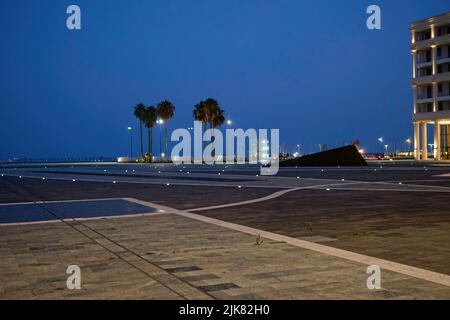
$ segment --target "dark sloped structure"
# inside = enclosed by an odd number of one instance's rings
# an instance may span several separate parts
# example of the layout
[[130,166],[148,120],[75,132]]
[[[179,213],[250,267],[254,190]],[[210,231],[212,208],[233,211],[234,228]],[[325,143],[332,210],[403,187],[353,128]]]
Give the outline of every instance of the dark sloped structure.
[[320,167],[343,166],[367,166],[367,163],[358,150],[354,145],[347,146],[322,152],[284,161],[280,161],[280,167],[293,167],[297,166],[312,167]]

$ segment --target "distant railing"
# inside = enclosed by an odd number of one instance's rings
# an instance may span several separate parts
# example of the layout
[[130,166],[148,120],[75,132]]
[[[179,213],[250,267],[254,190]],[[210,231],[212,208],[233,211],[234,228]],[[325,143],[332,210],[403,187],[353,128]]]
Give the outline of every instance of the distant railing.
[[14,158],[0,159],[0,163],[2,164],[15,163],[19,164],[20,163],[65,163],[88,162],[97,163],[106,162],[115,162],[117,157],[77,157],[55,158],[34,158],[22,157],[23,158],[16,157],[12,157]]

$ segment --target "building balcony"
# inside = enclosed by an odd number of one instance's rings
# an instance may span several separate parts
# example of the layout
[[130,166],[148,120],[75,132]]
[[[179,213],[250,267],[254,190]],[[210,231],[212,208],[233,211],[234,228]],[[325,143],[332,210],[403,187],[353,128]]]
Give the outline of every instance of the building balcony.
[[414,50],[422,50],[427,49],[434,45],[438,46],[450,43],[450,34],[446,34],[439,37],[437,37],[420,41],[417,41],[410,46]]
[[434,82],[443,82],[450,81],[450,72],[444,72],[446,73],[442,73],[434,75],[419,77],[413,79],[413,85],[421,85],[430,84]]
[[439,64],[450,63],[450,56],[448,57],[437,57],[437,59],[436,63]]
[[420,121],[432,121],[444,119],[450,119],[450,110],[442,110],[444,111],[428,112],[420,112],[413,115],[413,122]]
[[442,95],[437,97],[437,101],[450,101],[450,94],[446,94],[448,95]]
[[443,72],[445,73],[440,73],[433,76],[433,81],[436,82],[441,82],[450,81],[450,72]]
[[433,98],[431,97],[432,98],[425,97],[421,98],[423,97],[418,97],[417,102],[419,104],[424,104],[431,103],[433,102]]
[[433,63],[430,59],[430,61],[418,61],[417,64],[417,68],[419,68],[428,67],[433,65]]

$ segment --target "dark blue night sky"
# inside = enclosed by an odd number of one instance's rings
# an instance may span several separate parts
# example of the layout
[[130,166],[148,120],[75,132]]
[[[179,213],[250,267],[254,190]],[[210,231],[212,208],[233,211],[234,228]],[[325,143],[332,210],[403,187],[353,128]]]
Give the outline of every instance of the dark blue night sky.
[[[291,151],[298,142],[306,152],[317,151],[319,143],[327,143],[330,147],[350,143],[357,138],[368,151],[378,151],[377,138],[383,136],[387,143],[403,148],[405,139],[412,136],[411,114],[412,110],[410,37],[408,23],[450,10],[448,1],[439,0],[331,1],[265,1],[261,0],[207,1],[167,1],[32,0],[0,1],[1,40],[0,63],[0,159],[15,157],[113,156],[128,154],[129,140],[126,126],[138,127],[131,108],[137,103],[153,104],[167,97],[177,106],[176,114],[169,128],[192,126],[192,108],[200,100],[211,96],[218,100],[237,128],[280,128],[281,145]],[[382,8],[382,31],[369,31],[366,27],[366,7],[375,3]],[[82,31],[69,31],[66,27],[66,7],[71,4],[80,5],[82,12]]]

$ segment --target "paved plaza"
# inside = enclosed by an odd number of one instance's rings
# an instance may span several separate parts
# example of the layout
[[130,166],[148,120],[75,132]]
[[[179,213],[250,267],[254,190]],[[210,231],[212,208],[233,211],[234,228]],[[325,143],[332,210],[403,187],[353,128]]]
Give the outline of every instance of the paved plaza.
[[[261,176],[257,167],[247,166],[154,165],[80,164],[5,165],[0,167],[0,299],[43,299],[47,298],[118,299],[450,299],[450,212],[447,205],[450,195],[450,164],[427,164],[380,162],[365,168],[297,168],[281,169],[279,175],[273,177]],[[81,270],[81,290],[69,290],[66,286],[68,265],[78,265]],[[378,265],[381,269],[381,290],[367,289],[368,265]]]

